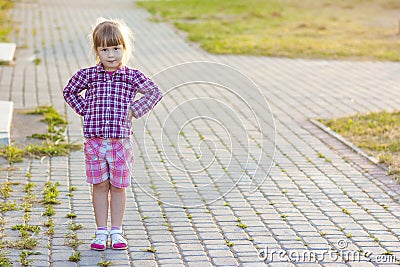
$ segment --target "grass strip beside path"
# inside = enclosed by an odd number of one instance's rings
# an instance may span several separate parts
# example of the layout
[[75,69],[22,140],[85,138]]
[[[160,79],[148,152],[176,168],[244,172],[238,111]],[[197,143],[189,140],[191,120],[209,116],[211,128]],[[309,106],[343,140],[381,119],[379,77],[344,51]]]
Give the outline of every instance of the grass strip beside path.
[[57,111],[53,106],[41,106],[24,114],[28,115],[42,115],[43,117],[42,121],[46,122],[47,126],[47,133],[34,133],[30,136],[26,137],[38,140],[42,140],[42,144],[31,143],[20,149],[17,144],[12,143],[6,146],[0,146],[0,157],[6,158],[9,164],[13,164],[24,160],[24,156],[28,155],[34,157],[46,157],[61,156],[69,154],[70,152],[79,150],[83,147],[79,144],[67,143],[65,131],[68,123]]
[[191,41],[199,43],[202,48],[211,53],[226,54],[242,54],[298,58],[349,59],[358,59],[400,61],[399,42],[400,1],[396,0],[301,0],[206,0],[173,0],[161,1],[138,1],[137,5],[145,8],[154,15],[154,19],[172,23],[179,29],[187,33],[187,38]]
[[13,7],[13,2],[15,1],[7,0],[0,0],[0,42],[7,42],[8,40],[8,34],[10,33],[11,29],[11,24],[9,19],[7,16],[8,11]]
[[359,114],[353,116],[336,119],[326,120],[319,120],[323,123],[371,155],[375,157],[382,163],[388,166],[389,170],[389,174],[394,176],[400,182],[400,111],[391,113],[384,111],[382,112],[374,113],[370,113],[363,115]]

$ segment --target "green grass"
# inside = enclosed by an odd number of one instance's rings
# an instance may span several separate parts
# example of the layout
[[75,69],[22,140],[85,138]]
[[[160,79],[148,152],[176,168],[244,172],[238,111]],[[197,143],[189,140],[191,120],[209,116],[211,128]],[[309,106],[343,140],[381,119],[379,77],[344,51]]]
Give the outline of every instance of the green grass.
[[11,260],[7,257],[7,253],[3,251],[0,251],[0,266],[6,267],[10,267],[14,265],[13,264]]
[[5,202],[0,202],[0,211],[1,213],[14,210],[17,210],[17,204],[15,200],[13,202],[3,203]]
[[12,164],[23,161],[25,155],[28,155],[32,157],[46,157],[63,156],[68,154],[72,151],[77,151],[83,147],[79,144],[70,144],[65,141],[65,132],[68,122],[58,113],[54,107],[50,106],[41,106],[34,110],[26,112],[27,115],[42,115],[43,117],[42,121],[46,123],[48,127],[45,134],[34,133],[29,137],[43,140],[41,144],[32,143],[26,146],[22,149],[15,144],[11,144],[7,146],[0,147],[0,157],[6,158],[10,165]]
[[0,147],[0,157],[1,157],[5,158],[8,162],[10,164],[19,163],[17,162],[22,162],[24,158],[25,152],[24,150],[19,148],[14,144],[13,143],[6,146],[4,146]]
[[9,182],[2,182],[4,183],[0,183],[0,198],[1,198],[5,199],[10,197],[11,196],[11,192],[13,192],[13,190],[11,186],[11,183]]
[[77,217],[78,216],[74,213],[68,213],[66,216],[66,218],[72,219]]
[[40,226],[32,225],[22,224],[19,224],[12,226],[11,230],[17,230],[25,232],[31,232],[37,234],[40,232]]
[[50,217],[54,215],[55,213],[53,206],[51,204],[47,204],[49,205],[46,205],[46,209],[45,212],[42,213],[42,216],[45,216]]
[[9,41],[9,40],[8,36],[11,30],[12,29],[10,20],[6,17],[8,12],[13,6],[14,1],[8,0],[0,0],[0,42],[5,42]]
[[103,267],[112,266],[113,264],[113,262],[112,261],[102,260],[102,261],[97,263],[97,265]]
[[26,152],[34,157],[36,156],[40,157],[49,156],[47,157],[61,156],[69,154],[71,151],[75,151],[81,149],[81,145],[77,144],[57,143],[48,142],[44,142],[40,145],[36,144],[31,144],[26,147]]
[[9,241],[6,243],[6,247],[10,248],[19,249],[24,249],[31,250],[35,248],[38,244],[39,242],[36,238],[30,237],[21,237],[18,241],[10,242]]
[[79,262],[80,260],[81,254],[82,253],[77,251],[75,252],[70,256],[68,260],[72,262]]
[[79,240],[77,236],[77,233],[71,231],[67,231],[69,232],[65,235],[65,245],[70,247],[76,250],[77,249],[79,245],[83,244],[84,242]]
[[400,111],[390,113],[386,111],[381,112],[364,114],[358,114],[353,116],[328,120],[319,120],[324,124],[347,139],[354,144],[362,149],[367,153],[379,159],[380,162],[386,164],[389,169],[389,174],[392,175],[400,181]]
[[47,134],[33,134],[32,137],[34,138],[48,140],[55,142],[64,141],[64,136],[65,128],[68,123],[57,111],[53,106],[41,106],[36,109],[32,111],[27,112],[26,114],[37,115],[42,115],[43,117],[42,121],[46,122],[48,126]]
[[154,16],[154,20],[170,22],[185,33],[188,40],[199,43],[202,48],[212,53],[225,54],[244,54],[295,58],[366,59],[400,61],[398,50],[399,37],[395,34],[399,32],[399,24],[400,2],[396,0],[306,0],[302,1],[292,0],[185,0],[167,0],[162,1],[138,1],[137,6],[146,8]]
[[240,222],[236,225],[239,227],[243,229],[246,229],[248,226],[245,224],[241,222]]
[[69,226],[69,230],[74,231],[79,230],[83,228],[83,225],[81,224],[75,224],[74,222],[70,222]]
[[229,247],[233,247],[235,245],[234,242],[227,240],[225,240],[226,245]]
[[144,251],[154,253],[156,253],[156,249],[152,246],[151,246],[148,248],[144,249]]
[[42,253],[38,252],[30,251],[26,250],[22,250],[21,254],[20,255],[20,261],[23,267],[24,266],[31,266],[31,265],[33,262],[33,260],[29,260],[28,257],[28,256],[33,255],[39,255]]
[[59,190],[57,188],[59,185],[59,183],[54,183],[49,181],[45,183],[45,184],[43,192],[43,198],[42,203],[46,205],[60,204],[60,201],[57,199],[59,194]]

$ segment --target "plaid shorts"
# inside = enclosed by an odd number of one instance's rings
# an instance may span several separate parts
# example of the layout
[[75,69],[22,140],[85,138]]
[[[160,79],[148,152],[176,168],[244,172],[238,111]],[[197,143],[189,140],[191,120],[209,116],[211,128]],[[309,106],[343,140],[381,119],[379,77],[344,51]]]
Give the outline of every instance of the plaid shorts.
[[129,138],[125,139],[101,138],[90,138],[85,141],[84,146],[86,169],[86,181],[91,184],[98,184],[107,180],[110,179],[110,183],[114,186],[120,188],[125,188],[129,186],[130,182],[131,172],[134,160],[131,143]]

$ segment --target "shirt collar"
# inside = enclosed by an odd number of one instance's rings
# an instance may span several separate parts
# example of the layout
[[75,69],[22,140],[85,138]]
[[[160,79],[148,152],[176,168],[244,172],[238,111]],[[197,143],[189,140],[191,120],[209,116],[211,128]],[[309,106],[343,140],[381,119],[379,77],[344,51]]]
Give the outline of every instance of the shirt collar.
[[[126,67],[124,66],[122,66],[118,68],[115,73],[117,74],[121,74],[122,75],[126,74]],[[96,67],[98,73],[104,73],[106,72],[101,62],[97,64]]]

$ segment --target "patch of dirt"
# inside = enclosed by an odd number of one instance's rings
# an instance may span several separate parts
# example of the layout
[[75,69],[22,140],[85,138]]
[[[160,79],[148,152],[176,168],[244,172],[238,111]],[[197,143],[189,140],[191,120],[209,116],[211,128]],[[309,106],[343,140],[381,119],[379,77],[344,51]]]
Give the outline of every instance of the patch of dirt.
[[33,111],[30,109],[14,109],[11,130],[11,142],[14,142],[20,149],[32,143],[41,144],[42,140],[28,137],[35,133],[43,134],[47,133],[47,123],[41,121],[44,116],[40,115],[25,114],[29,111]]

